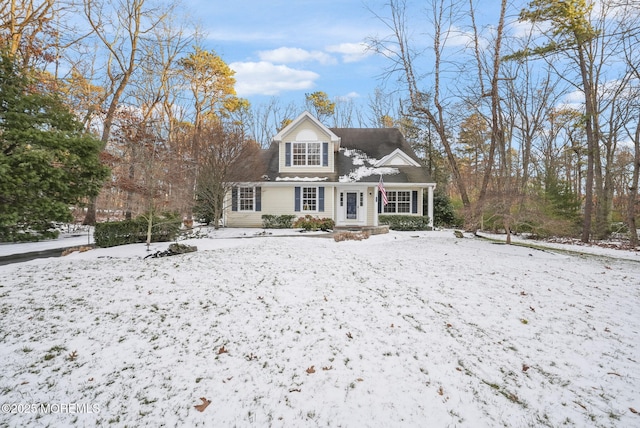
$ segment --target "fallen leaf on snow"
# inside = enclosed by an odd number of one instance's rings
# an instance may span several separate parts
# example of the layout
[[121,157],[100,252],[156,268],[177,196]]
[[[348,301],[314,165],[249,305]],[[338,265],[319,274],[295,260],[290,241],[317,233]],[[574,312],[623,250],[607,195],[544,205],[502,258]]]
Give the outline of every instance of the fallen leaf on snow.
[[229,352],[225,349],[224,344],[217,352],[218,355],[220,355],[224,353],[228,353]]
[[331,366],[325,367],[327,366],[323,367],[322,366],[322,370],[326,371],[331,370],[334,368]]
[[311,366],[310,367],[306,369],[306,373],[310,374],[315,373],[315,369],[313,365]]
[[349,332],[345,334],[347,335],[346,336],[350,339],[354,338],[353,337],[351,333]]
[[201,404],[193,406],[200,412],[203,412],[208,406],[211,402],[212,401],[205,398],[206,397],[202,397],[199,399],[203,402]]
[[530,368],[528,365],[524,364],[522,366],[522,371],[525,372]]
[[586,406],[585,406],[579,402],[574,400],[575,405],[576,404],[585,410],[587,410]]
[[637,414],[638,414],[638,411],[631,407],[629,409],[632,413]]

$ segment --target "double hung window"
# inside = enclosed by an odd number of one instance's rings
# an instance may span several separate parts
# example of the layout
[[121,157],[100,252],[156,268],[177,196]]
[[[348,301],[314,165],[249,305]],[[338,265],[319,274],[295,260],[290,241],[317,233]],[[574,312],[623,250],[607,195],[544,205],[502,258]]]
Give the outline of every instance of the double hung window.
[[317,211],[317,187],[302,187],[302,200],[301,198],[302,206],[302,211]]
[[384,213],[411,213],[411,191],[386,191],[388,202],[388,204],[384,206]]
[[321,142],[294,142],[292,145],[292,166],[320,166],[322,157],[321,150]]
[[239,187],[238,192],[238,197],[239,211],[254,211],[255,203],[255,194],[254,187]]

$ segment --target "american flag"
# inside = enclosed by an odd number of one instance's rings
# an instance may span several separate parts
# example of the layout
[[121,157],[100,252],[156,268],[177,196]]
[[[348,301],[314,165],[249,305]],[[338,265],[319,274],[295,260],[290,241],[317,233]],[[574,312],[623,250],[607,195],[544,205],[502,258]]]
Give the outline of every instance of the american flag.
[[388,204],[388,200],[385,188],[384,189],[384,185],[382,176],[381,174],[380,179],[378,184],[378,188],[381,194],[383,206],[384,204],[385,206]]

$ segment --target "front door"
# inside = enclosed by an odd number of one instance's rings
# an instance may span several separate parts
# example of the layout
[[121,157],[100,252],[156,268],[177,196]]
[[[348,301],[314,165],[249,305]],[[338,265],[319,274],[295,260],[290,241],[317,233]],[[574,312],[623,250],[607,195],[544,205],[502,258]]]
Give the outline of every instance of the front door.
[[358,215],[358,194],[355,192],[346,192],[346,220],[357,220]]

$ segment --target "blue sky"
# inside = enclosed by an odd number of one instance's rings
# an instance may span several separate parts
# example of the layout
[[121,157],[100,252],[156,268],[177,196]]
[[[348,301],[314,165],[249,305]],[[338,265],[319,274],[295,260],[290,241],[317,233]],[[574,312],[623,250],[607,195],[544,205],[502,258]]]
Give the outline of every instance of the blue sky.
[[382,82],[380,78],[386,63],[381,57],[366,51],[363,43],[367,37],[388,33],[384,26],[371,10],[379,13],[383,12],[384,0],[364,1],[358,0],[254,0],[216,1],[198,0],[189,3],[206,36],[204,47],[209,50],[215,50],[236,73],[236,89],[239,96],[247,98],[254,106],[277,96],[285,105],[290,101],[302,105],[305,93],[324,91],[333,99],[341,97],[365,101]]

